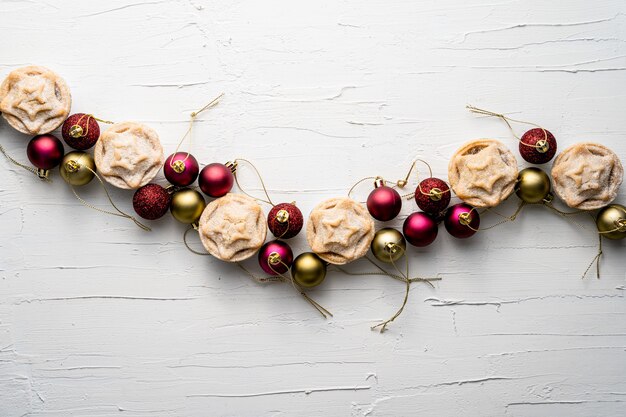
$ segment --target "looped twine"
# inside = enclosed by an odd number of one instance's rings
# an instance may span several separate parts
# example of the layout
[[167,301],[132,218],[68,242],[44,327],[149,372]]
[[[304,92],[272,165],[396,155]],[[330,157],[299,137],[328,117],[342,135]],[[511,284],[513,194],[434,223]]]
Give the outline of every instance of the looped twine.
[[[240,191],[244,194],[256,200],[270,205],[275,206],[270,197],[267,188],[263,179],[259,171],[254,164],[250,161],[246,159],[242,158],[235,158],[234,163],[235,169],[233,169],[233,173],[235,181]],[[255,197],[247,192],[243,188],[240,184],[239,177],[239,170],[235,168],[237,168],[241,162],[244,162],[250,166],[254,171],[256,175],[260,182],[263,191],[265,195],[266,199]]]
[[27,171],[32,173],[42,180],[48,182],[53,182],[47,175],[47,170],[43,170],[28,166],[23,164],[11,157],[1,144],[0,146],[0,151],[7,159],[9,161],[15,165]]

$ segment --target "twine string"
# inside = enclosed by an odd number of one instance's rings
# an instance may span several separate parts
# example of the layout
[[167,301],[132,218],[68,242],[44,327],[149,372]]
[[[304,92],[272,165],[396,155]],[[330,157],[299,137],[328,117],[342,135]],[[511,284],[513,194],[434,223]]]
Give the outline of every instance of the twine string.
[[254,281],[262,284],[275,283],[284,282],[283,277],[273,276],[263,276],[261,277],[256,275],[247,269],[240,261],[235,264]]
[[198,255],[206,256],[210,255],[209,253],[205,252],[200,252],[190,247],[188,243],[187,238],[188,233],[192,230],[198,230],[196,226],[192,224],[192,226],[186,229],[183,234],[183,242],[187,249],[191,252]]
[[15,165],[28,171],[34,174],[39,178],[47,182],[51,182],[53,181],[49,178],[40,174],[39,170],[36,168],[25,165],[16,160],[9,155],[2,145],[0,145],[0,151],[7,159],[8,160]]
[[542,130],[544,134],[544,141],[548,141],[548,134],[546,130],[541,126],[537,124],[526,121],[519,120],[508,117],[503,114],[490,111],[483,109],[478,108],[471,105],[467,105],[466,108],[471,112],[478,114],[495,117],[502,119],[507,125],[509,129],[512,134],[519,142],[525,146],[532,147],[537,149],[541,149],[543,147],[541,145],[533,144],[528,144],[522,141],[522,140],[515,132],[512,127],[511,122],[529,125],[534,126]]
[[266,200],[261,198],[255,197],[244,190],[242,186],[240,185],[238,171],[240,170],[235,170],[234,175],[235,182],[242,193],[258,201],[266,203],[272,206],[275,206],[270,197],[267,188],[263,179],[259,171],[254,164],[250,161],[246,159],[242,158],[238,158],[234,160],[238,165],[240,162],[244,162],[251,166],[259,180],[266,198]]
[[504,219],[492,225],[485,227],[474,228],[468,222],[465,226],[476,232],[489,230],[505,223],[515,221],[517,217],[527,203],[521,200],[517,208],[513,214],[508,216],[502,214],[496,211],[492,208],[485,208],[482,212],[478,213],[478,209],[474,206],[468,213],[471,215],[472,212],[476,212],[481,215],[488,212],[493,213],[503,218]]

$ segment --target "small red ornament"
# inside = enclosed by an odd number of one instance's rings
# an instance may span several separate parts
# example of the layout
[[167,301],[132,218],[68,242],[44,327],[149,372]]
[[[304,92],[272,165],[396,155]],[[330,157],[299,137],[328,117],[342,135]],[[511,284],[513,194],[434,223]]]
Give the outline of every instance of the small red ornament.
[[77,113],[68,117],[62,125],[62,136],[65,142],[71,147],[78,150],[85,150],[90,148],[95,145],[100,135],[100,130],[98,122],[93,116],[82,113]]
[[446,213],[444,223],[446,230],[453,236],[457,238],[467,238],[475,234],[480,225],[479,213],[470,205],[464,203],[460,203],[450,207]]
[[550,131],[539,128],[533,128],[524,133],[520,140],[519,147],[519,151],[522,157],[528,162],[535,164],[543,164],[549,162],[554,156],[557,150],[557,143],[555,138]]
[[164,216],[170,207],[171,197],[170,193],[164,188],[157,184],[148,184],[135,191],[133,198],[133,207],[136,213],[142,218],[150,220],[155,220]]
[[280,203],[273,207],[268,214],[267,220],[269,229],[275,237],[283,239],[288,239],[297,235],[301,230],[303,226],[303,216],[300,209],[292,203]]
[[287,243],[279,240],[274,240],[264,244],[259,251],[258,256],[259,265],[269,275],[273,275],[285,274],[291,266],[293,262],[293,252]]
[[407,217],[403,225],[403,234],[408,243],[414,246],[423,247],[430,245],[436,238],[438,234],[438,226],[436,221],[428,214],[421,212],[416,212]]
[[64,156],[64,148],[62,143],[58,138],[51,134],[37,135],[27,144],[27,154],[28,158],[33,165],[42,171],[41,176],[47,176],[45,172],[59,165]]
[[169,156],[164,163],[164,174],[167,180],[172,184],[176,186],[183,187],[190,185],[198,178],[199,168],[198,162],[194,156],[186,152],[179,152]]
[[201,189],[205,194],[215,198],[221,197],[228,193],[232,188],[234,181],[232,166],[228,166],[220,163],[213,163],[204,167],[200,173],[198,181]]
[[438,178],[431,177],[421,181],[415,191],[415,201],[420,209],[427,213],[435,215],[445,210],[449,205],[451,198],[450,188],[446,182]]
[[369,212],[376,220],[383,221],[388,221],[394,219],[400,212],[402,205],[402,200],[398,192],[394,189],[385,185],[382,179],[378,178],[375,182],[375,188],[369,195],[367,199],[367,208]]

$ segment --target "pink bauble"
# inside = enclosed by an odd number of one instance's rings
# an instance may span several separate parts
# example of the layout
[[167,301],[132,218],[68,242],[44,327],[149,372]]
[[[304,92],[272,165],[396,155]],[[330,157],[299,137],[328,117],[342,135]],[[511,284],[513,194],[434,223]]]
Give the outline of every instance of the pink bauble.
[[403,225],[403,234],[408,243],[414,246],[421,247],[427,246],[435,240],[438,234],[438,226],[436,221],[428,214],[421,212],[416,212],[407,217]]
[[31,163],[36,167],[43,170],[49,170],[60,164],[64,156],[64,147],[61,141],[51,134],[37,135],[28,143],[27,150],[27,156]]
[[203,168],[199,176],[199,186],[204,193],[215,198],[221,197],[228,193],[232,188],[234,181],[234,176],[230,168],[223,164],[219,163],[212,163]]
[[173,185],[183,187],[187,186],[193,183],[198,176],[199,170],[199,166],[196,158],[186,152],[179,152],[169,156],[164,163],[164,174],[167,180]]
[[369,195],[367,201],[367,208],[369,212],[376,220],[383,221],[388,221],[394,219],[400,212],[402,205],[402,200],[398,192],[394,189],[390,187],[382,185],[374,189]]
[[264,244],[259,251],[258,256],[259,265],[269,275],[273,275],[285,274],[289,269],[293,261],[293,252],[287,243],[279,240],[274,240]]
[[480,225],[480,220],[479,213],[469,205],[464,203],[460,203],[450,207],[447,211],[445,216],[444,223],[446,230],[453,236],[457,238],[467,238],[475,234]]
[[425,212],[431,214],[436,214],[440,213],[446,209],[450,203],[451,195],[448,184],[444,181],[438,178],[431,177],[421,181],[415,191],[415,199],[419,208]]

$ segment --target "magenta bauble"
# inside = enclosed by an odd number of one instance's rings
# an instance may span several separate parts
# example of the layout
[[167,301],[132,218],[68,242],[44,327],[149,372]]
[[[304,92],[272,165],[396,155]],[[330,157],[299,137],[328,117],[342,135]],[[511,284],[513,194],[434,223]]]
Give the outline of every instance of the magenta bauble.
[[293,252],[287,243],[279,240],[274,240],[264,244],[259,251],[258,256],[259,265],[268,275],[276,275],[285,274],[289,269],[293,261]]
[[448,184],[444,181],[438,178],[431,177],[421,181],[415,191],[415,201],[420,209],[427,213],[434,214],[440,213],[446,209],[450,203],[451,195]]
[[447,211],[445,216],[444,223],[446,230],[453,236],[457,238],[467,238],[475,234],[480,225],[479,213],[470,205],[464,203],[460,203],[450,207]]
[[28,144],[27,149],[27,156],[31,163],[36,167],[42,170],[49,170],[59,165],[64,156],[64,148],[62,142],[54,136],[49,134],[35,136]]
[[179,152],[169,156],[164,163],[164,174],[167,180],[173,185],[183,187],[192,184],[198,176],[199,170],[198,162],[194,156],[186,152]]
[[533,128],[524,133],[520,140],[519,147],[519,151],[522,157],[528,162],[535,164],[543,164],[549,162],[554,156],[557,150],[557,143],[555,138],[551,132],[540,128]]
[[394,189],[390,187],[382,185],[374,189],[369,195],[367,199],[367,208],[369,212],[376,220],[383,221],[388,221],[394,219],[400,212],[402,205],[402,200],[398,192]]
[[93,116],[82,113],[76,113],[68,117],[62,125],[62,136],[65,142],[71,147],[78,150],[85,150],[90,148],[95,145],[100,135],[100,130],[98,122]]
[[269,229],[275,237],[285,239],[291,238],[297,235],[303,227],[303,215],[299,208],[293,204],[289,203],[281,203],[276,205],[269,211],[267,221]]
[[212,163],[203,168],[199,176],[199,185],[202,191],[211,197],[217,198],[225,195],[232,189],[234,181],[234,176],[230,168],[223,164],[219,163]]
[[430,245],[436,238],[438,234],[438,226],[436,221],[428,214],[421,212],[416,212],[407,217],[403,225],[403,234],[408,243],[414,246],[423,247]]
[[163,187],[157,184],[148,184],[136,190],[133,197],[133,207],[136,213],[142,218],[150,220],[155,220],[162,217],[169,210],[171,199],[170,193]]

